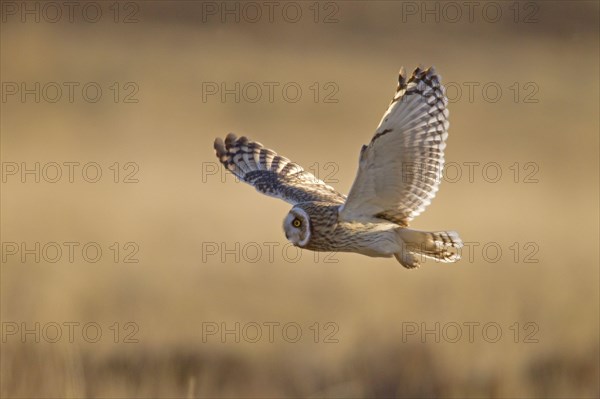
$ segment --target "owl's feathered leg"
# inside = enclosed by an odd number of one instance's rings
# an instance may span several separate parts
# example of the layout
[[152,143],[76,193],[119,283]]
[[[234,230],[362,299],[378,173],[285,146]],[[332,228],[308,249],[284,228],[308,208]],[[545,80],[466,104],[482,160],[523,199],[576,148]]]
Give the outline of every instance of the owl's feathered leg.
[[402,250],[394,255],[399,262],[406,268],[415,268],[420,265],[422,258],[428,258],[445,263],[451,263],[460,259],[460,255],[457,250],[464,245],[457,232],[451,231],[431,232],[427,232],[404,228],[399,228],[396,231],[399,238]]

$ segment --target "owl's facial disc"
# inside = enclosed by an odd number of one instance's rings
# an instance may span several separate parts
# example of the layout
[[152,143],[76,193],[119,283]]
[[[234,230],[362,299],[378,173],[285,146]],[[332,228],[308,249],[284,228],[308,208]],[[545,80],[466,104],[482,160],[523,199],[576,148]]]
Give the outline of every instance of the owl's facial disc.
[[302,247],[306,245],[310,238],[310,220],[307,213],[300,208],[295,207],[289,212],[284,221],[284,229],[287,239],[294,245]]

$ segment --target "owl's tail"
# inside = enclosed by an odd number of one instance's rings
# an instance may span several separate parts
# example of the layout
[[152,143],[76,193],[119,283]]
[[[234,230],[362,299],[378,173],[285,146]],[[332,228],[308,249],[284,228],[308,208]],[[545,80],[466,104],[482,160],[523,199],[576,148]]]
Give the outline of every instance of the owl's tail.
[[415,268],[419,266],[423,258],[429,258],[440,262],[447,263],[455,262],[460,259],[460,254],[457,250],[462,247],[463,243],[457,232],[452,231],[430,232],[419,231],[406,228],[399,228],[397,232],[402,249],[400,252],[394,254],[397,260],[406,268]]

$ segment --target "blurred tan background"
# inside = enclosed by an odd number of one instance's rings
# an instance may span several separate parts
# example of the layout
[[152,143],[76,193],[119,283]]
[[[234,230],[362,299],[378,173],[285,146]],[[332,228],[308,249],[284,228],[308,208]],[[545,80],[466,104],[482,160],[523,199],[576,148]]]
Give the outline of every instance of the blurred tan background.
[[[598,397],[599,275],[598,199],[599,103],[598,4],[594,2],[483,2],[471,13],[463,2],[455,10],[444,3],[354,1],[279,3],[269,20],[267,3],[175,2],[77,3],[71,23],[64,7],[61,17],[41,3],[29,1],[24,15],[21,2],[2,2],[1,49],[2,264],[1,269],[1,396],[8,397]],[[258,140],[347,192],[355,174],[360,146],[369,141],[394,92],[400,65],[410,70],[419,64],[436,66],[448,88],[451,127],[445,158],[454,165],[432,204],[412,225],[423,230],[456,229],[472,250],[457,264],[428,263],[410,272],[391,259],[375,259],[352,254],[316,254],[288,248],[281,226],[289,205],[261,195],[218,170],[212,147],[214,138],[232,132]],[[75,162],[72,183],[65,162]],[[221,97],[222,82],[235,93]],[[97,102],[91,102],[97,86],[103,91]],[[57,85],[63,96],[55,102]]]

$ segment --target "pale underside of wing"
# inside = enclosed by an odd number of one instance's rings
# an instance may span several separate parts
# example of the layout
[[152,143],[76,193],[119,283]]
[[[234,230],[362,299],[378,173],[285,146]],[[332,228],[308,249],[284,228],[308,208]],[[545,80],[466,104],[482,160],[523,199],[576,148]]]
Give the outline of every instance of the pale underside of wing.
[[318,201],[343,204],[346,197],[338,192],[333,188],[306,171],[299,165],[269,149],[265,148],[261,143],[250,141],[244,136],[238,138],[231,132],[224,141],[219,138],[215,140],[214,146],[216,154],[220,161],[227,169],[241,180],[255,187],[257,191],[270,196],[282,199],[287,202],[293,204],[312,201]]
[[425,70],[417,68],[408,80],[401,69],[397,91],[368,146],[364,146],[361,152],[358,172],[345,204],[340,212],[340,219],[345,220],[355,220],[375,218],[385,219],[407,227],[409,221],[421,213],[431,201],[438,189],[444,162],[444,151],[448,127],[447,99],[439,77],[432,66]]

